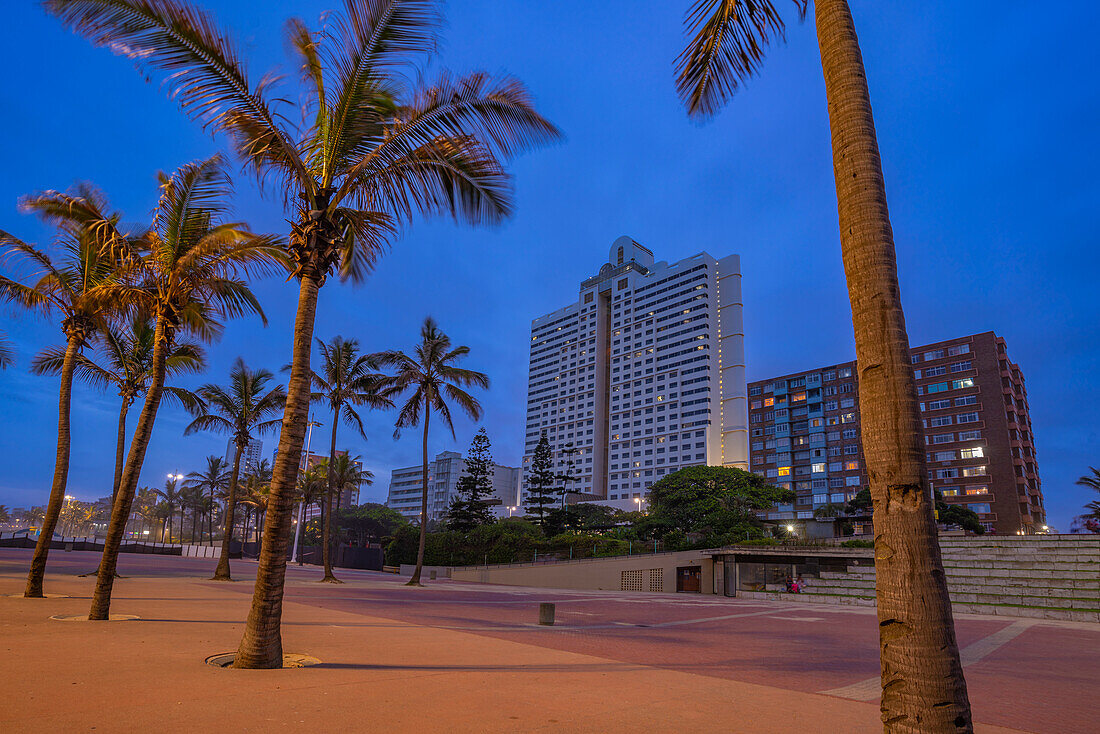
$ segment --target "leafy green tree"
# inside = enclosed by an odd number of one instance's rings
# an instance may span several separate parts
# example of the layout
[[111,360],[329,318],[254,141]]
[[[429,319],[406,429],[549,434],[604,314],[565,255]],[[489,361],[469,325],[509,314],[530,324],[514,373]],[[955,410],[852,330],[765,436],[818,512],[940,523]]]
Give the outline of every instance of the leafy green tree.
[[985,532],[985,528],[982,524],[978,515],[964,505],[949,504],[944,501],[942,493],[938,489],[935,493],[935,504],[938,516],[938,522],[948,526],[957,526],[981,536]]
[[[559,138],[557,129],[537,113],[522,83],[478,73],[457,78],[445,73],[436,84],[422,83],[424,66],[438,46],[442,20],[439,3],[426,0],[345,0],[345,16],[325,14],[324,33],[316,35],[297,18],[287,24],[288,44],[300,70],[301,90],[278,90],[281,77],[273,73],[251,80],[232,35],[206,12],[182,0],[46,0],[46,10],[96,45],[105,46],[165,75],[168,89],[189,117],[228,137],[242,163],[277,192],[292,219],[289,251],[299,289],[290,384],[253,602],[234,667],[277,668],[283,664],[280,620],[293,495],[308,418],[310,387],[310,351],[319,289],[335,270],[342,279],[363,280],[401,227],[418,215],[445,215],[476,225],[504,220],[512,211],[510,180],[502,162],[523,149]],[[290,99],[301,100],[300,109],[287,109]]]
[[553,460],[553,455],[546,432],[543,431],[533,454],[531,466],[527,479],[527,488],[524,508],[528,515],[534,516],[540,528],[544,528],[547,513],[549,509],[555,502],[555,495],[553,489],[557,477],[552,470]]
[[458,367],[456,363],[470,352],[467,346],[453,347],[450,338],[440,330],[433,318],[427,317],[421,328],[421,340],[412,357],[396,350],[375,355],[380,365],[393,367],[396,371],[390,383],[398,394],[411,390],[411,395],[399,412],[394,434],[395,438],[400,436],[400,429],[422,425],[422,472],[421,541],[416,570],[407,585],[419,586],[428,524],[427,508],[428,486],[428,433],[431,414],[436,412],[455,438],[455,434],[449,402],[455,404],[473,420],[478,420],[482,413],[481,404],[464,389],[473,386],[488,390],[490,382],[488,376],[480,372]]
[[227,475],[225,524],[219,561],[212,580],[231,581],[229,557],[236,511],[237,491],[240,475],[241,456],[255,434],[260,435],[275,431],[280,423],[276,417],[285,405],[286,393],[281,384],[268,388],[274,374],[265,369],[251,370],[239,356],[231,368],[229,386],[208,383],[200,387],[198,393],[205,405],[203,413],[186,428],[185,435],[204,430],[230,435],[234,445],[234,459]]
[[365,503],[357,506],[337,511],[334,520],[337,530],[337,535],[344,541],[364,548],[371,543],[381,543],[388,542],[399,528],[408,527],[409,523],[400,513],[382,504],[374,503]]
[[456,495],[447,511],[446,522],[448,528],[461,532],[468,532],[478,526],[492,523],[494,519],[487,498],[492,494],[494,466],[490,451],[491,445],[485,429],[481,428],[474,437],[464,462],[466,470],[456,483]]
[[[360,354],[358,341],[354,339],[346,340],[337,335],[329,344],[317,339],[322,359],[321,370],[312,372],[313,389],[311,400],[326,402],[333,414],[328,463],[335,467],[337,431],[341,422],[349,423],[365,439],[362,422],[356,408],[361,406],[373,409],[388,409],[394,407],[385,375],[376,373],[371,356]],[[334,482],[338,473],[331,470],[328,474],[329,485],[324,505],[322,550],[324,571],[322,582],[341,583],[333,574],[331,540],[332,536],[331,521],[334,493],[339,499]]]
[[870,490],[867,488],[863,488],[853,496],[854,497],[846,504],[845,511],[848,516],[869,516],[873,508],[873,502]]
[[774,486],[757,474],[733,468],[706,466],[686,467],[664,477],[649,487],[647,524],[657,537],[674,536],[695,536],[708,545],[722,545],[745,539],[746,532],[760,537],[762,524],[755,512],[771,509],[775,504],[793,502],[794,492]]

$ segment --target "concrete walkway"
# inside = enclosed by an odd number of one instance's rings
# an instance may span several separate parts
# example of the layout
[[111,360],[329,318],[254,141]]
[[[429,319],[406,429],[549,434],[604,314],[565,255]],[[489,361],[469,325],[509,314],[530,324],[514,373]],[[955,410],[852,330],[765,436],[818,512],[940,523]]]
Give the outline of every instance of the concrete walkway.
[[[0,731],[156,731],[169,732],[308,730],[463,732],[507,731],[880,732],[877,703],[660,667],[455,629],[468,621],[456,616],[454,625],[423,624],[334,607],[329,600],[371,592],[383,599],[414,594],[400,609],[442,599],[462,586],[450,582],[416,591],[348,571],[346,585],[335,587],[317,584],[318,570],[291,568],[283,631],[285,651],[311,654],[323,662],[312,668],[246,672],[206,666],[205,657],[236,649],[249,603],[254,564],[234,562],[239,583],[208,583],[209,560],[123,556],[112,611],[141,616],[139,621],[98,623],[52,621],[50,615],[84,615],[95,579],[75,576],[96,566],[95,554],[53,552],[46,592],[71,596],[34,601],[0,596],[0,649],[2,653]],[[0,551],[0,595],[20,593],[30,552]],[[982,732],[1017,731],[984,725]]]

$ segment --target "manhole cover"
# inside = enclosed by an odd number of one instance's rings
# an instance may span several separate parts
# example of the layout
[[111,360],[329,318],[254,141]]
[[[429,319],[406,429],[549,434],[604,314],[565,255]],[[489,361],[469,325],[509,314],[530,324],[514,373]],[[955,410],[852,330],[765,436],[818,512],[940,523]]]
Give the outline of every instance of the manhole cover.
[[[283,668],[301,668],[316,665],[322,662],[318,659],[308,655],[293,653],[284,653],[283,658]],[[236,652],[228,652],[210,656],[204,661],[209,665],[217,667],[227,668],[231,666],[235,658]]]
[[[51,620],[62,621],[67,621],[86,622],[90,621],[87,614],[79,615],[54,615],[50,617]],[[141,618],[137,615],[117,614],[112,614],[109,614],[109,621],[125,621],[138,620]]]

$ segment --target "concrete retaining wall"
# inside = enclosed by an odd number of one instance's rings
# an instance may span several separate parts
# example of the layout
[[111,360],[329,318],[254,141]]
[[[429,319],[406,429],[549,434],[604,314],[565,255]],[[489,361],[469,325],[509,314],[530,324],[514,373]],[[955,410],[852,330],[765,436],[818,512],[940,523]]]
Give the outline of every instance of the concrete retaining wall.
[[626,590],[676,592],[676,568],[695,565],[701,569],[701,593],[714,593],[713,564],[709,556],[700,551],[675,552],[539,563],[495,565],[484,567],[455,567],[450,576],[456,580],[486,583],[549,588],[599,590]]

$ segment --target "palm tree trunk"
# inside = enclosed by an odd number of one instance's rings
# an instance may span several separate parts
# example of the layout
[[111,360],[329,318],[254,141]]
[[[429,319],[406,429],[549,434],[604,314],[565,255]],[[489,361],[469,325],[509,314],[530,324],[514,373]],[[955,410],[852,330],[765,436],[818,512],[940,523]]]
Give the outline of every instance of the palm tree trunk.
[[286,554],[291,526],[291,517],[302,448],[305,436],[311,390],[310,355],[312,344],[320,277],[310,269],[302,276],[295,326],[291,373],[277,457],[274,466],[253,598],[243,637],[238,649],[233,666],[239,668],[278,668],[282,667],[281,614],[286,566]]
[[232,472],[230,480],[225,516],[225,527],[219,559],[213,580],[231,581],[229,557],[236,500],[241,455],[244,447],[238,441],[236,448]]
[[428,430],[431,411],[430,402],[426,398],[425,406],[422,448],[422,501],[420,531],[416,566],[413,574],[407,585],[420,586],[420,580],[422,572],[426,544],[427,524],[428,490]]
[[112,505],[117,495],[118,489],[121,478],[125,456],[125,446],[127,417],[133,398],[128,396],[124,396],[122,402],[119,414],[116,444],[116,451],[115,468],[112,489]]
[[158,315],[156,326],[151,379],[144,404],[130,445],[130,449],[120,482],[118,494],[113,506],[89,616],[89,620],[108,620],[111,597],[116,571],[119,551],[130,512],[137,484],[163,392],[166,370],[166,361],[171,337],[164,315]]
[[217,506],[215,496],[215,488],[211,486],[210,496],[211,502],[210,507],[210,511],[208,514],[208,541],[210,545],[213,545],[213,531],[214,517]]
[[816,22],[828,102],[843,257],[851,304],[857,355],[862,432],[874,510],[877,611],[880,625],[882,695],[881,714],[887,732],[959,732],[972,730],[970,707],[957,645],[926,472],[922,432],[897,274],[894,244],[865,70],[847,0],[816,0]]
[[335,405],[331,435],[327,482],[327,488],[323,521],[322,546],[324,573],[322,581],[332,583],[341,583],[332,573],[332,551],[331,518],[333,505],[334,481],[334,466],[336,454],[336,440],[339,417],[340,404]]
[[64,502],[70,454],[70,419],[71,391],[75,362],[83,341],[82,336],[74,331],[69,335],[62,367],[59,394],[58,433],[54,473],[50,496],[40,532],[31,561],[24,596],[28,598],[42,598],[45,570],[55,528]]

